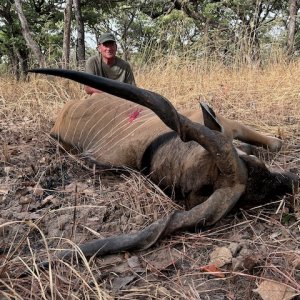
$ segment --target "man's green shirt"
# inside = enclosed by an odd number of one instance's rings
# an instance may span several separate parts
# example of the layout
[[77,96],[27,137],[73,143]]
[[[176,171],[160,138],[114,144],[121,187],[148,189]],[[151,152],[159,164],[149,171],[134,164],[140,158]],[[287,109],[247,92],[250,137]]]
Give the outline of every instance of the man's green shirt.
[[86,63],[86,72],[92,74],[123,82],[134,85],[136,85],[133,73],[131,67],[129,63],[118,57],[116,57],[116,61],[114,65],[110,66],[103,62],[101,58],[101,55],[98,54],[89,58]]

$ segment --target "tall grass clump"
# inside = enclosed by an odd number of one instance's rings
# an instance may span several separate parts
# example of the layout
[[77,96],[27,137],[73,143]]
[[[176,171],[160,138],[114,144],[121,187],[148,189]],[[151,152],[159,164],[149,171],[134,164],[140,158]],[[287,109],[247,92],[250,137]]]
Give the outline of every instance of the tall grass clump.
[[298,113],[299,109],[300,63],[299,61],[287,63],[285,61],[267,64],[262,67],[247,65],[236,67],[235,65],[227,66],[219,61],[214,61],[200,60],[192,61],[187,57],[177,57],[171,56],[166,58],[162,58],[152,64],[137,70],[138,84],[143,87],[160,93],[169,99],[177,106],[198,107],[198,102],[203,101],[207,102],[216,110],[228,117],[233,117],[244,122],[263,127],[274,126],[281,127],[287,124],[297,126]]

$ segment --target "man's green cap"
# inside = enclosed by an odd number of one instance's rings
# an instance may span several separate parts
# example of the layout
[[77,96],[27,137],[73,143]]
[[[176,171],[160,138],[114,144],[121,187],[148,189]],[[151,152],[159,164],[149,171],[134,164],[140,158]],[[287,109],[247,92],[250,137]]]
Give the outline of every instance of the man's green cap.
[[115,36],[111,33],[105,33],[101,35],[99,39],[99,44],[106,43],[104,42],[112,41],[116,42]]

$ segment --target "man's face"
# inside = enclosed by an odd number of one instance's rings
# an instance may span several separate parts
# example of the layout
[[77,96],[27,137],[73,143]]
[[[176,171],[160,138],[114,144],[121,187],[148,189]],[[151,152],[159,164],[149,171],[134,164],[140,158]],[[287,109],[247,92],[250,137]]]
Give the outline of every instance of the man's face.
[[98,46],[98,49],[103,58],[110,59],[115,57],[116,56],[117,46],[115,42],[113,41],[108,41],[103,43]]

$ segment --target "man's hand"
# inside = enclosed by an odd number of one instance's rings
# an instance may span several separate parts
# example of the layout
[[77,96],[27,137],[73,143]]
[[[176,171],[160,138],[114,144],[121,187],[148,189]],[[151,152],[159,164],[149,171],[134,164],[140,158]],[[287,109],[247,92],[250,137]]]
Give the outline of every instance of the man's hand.
[[85,86],[85,90],[87,94],[91,95],[95,93],[101,93],[104,91],[98,90],[97,89],[87,86]]

